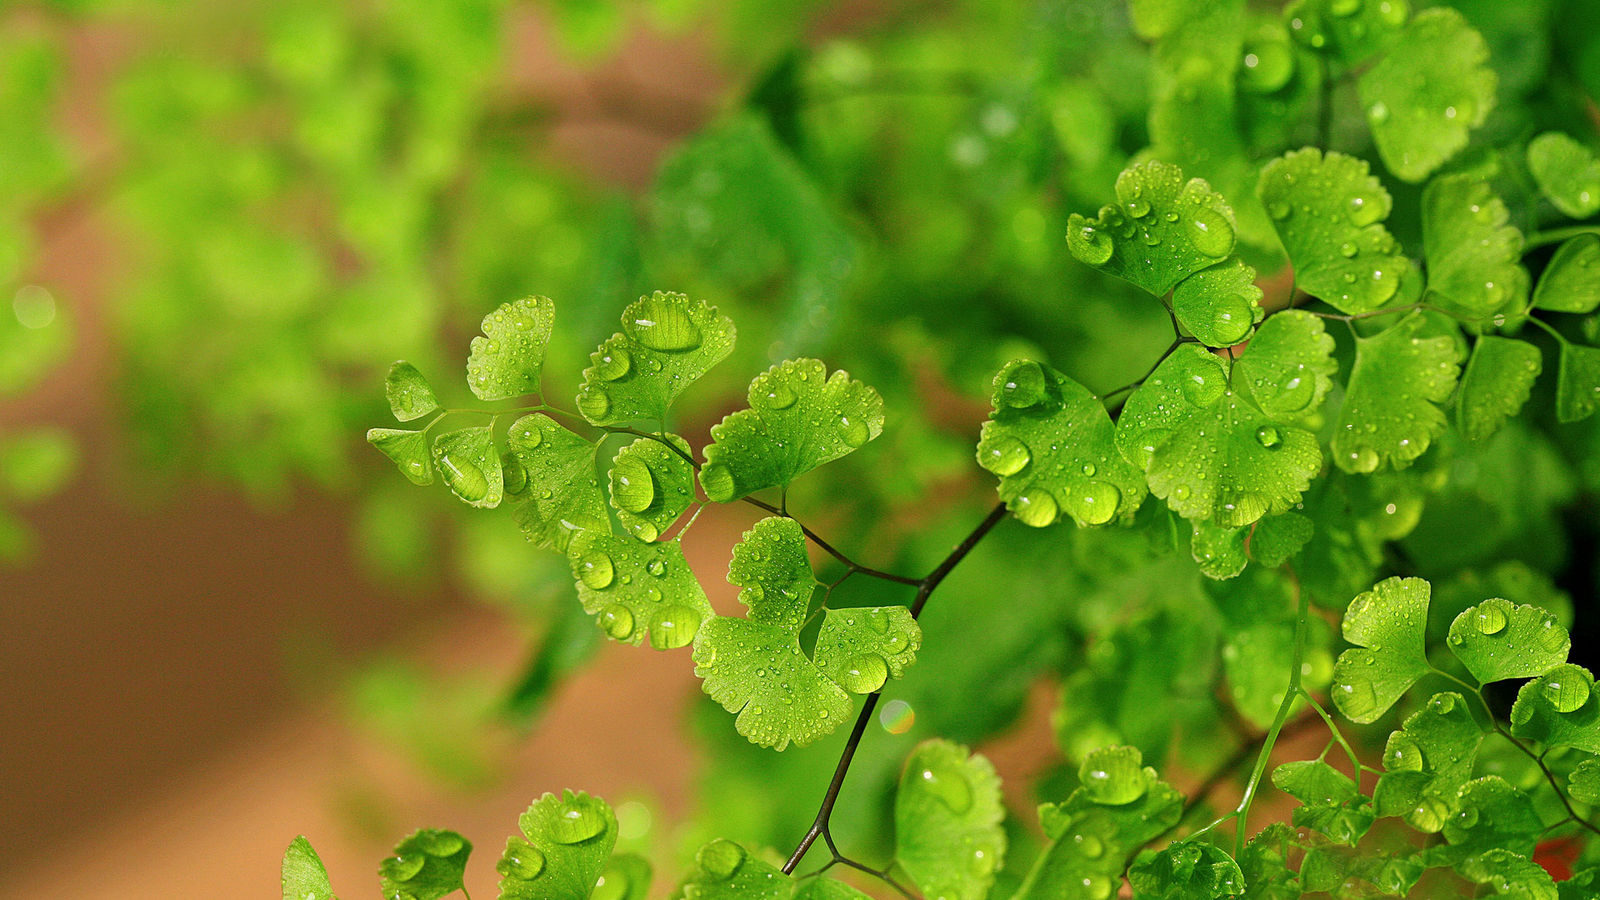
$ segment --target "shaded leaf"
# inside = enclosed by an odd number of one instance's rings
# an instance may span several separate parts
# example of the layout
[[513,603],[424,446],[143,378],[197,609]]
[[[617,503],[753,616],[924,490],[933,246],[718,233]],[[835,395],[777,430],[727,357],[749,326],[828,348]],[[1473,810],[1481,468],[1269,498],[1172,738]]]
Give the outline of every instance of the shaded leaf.
[[1423,579],[1390,577],[1352,600],[1344,616],[1342,627],[1344,639],[1357,646],[1340,654],[1335,665],[1332,697],[1343,715],[1358,723],[1371,723],[1388,710],[1410,686],[1430,670],[1424,650],[1430,586]]
[[472,845],[458,833],[446,830],[422,829],[408,836],[395,846],[394,856],[383,859],[379,870],[383,897],[404,900],[436,900],[462,889],[465,867]]
[[1600,700],[1595,699],[1593,678],[1588,670],[1574,664],[1563,664],[1521,686],[1511,712],[1512,733],[1520,737],[1536,741],[1547,747],[1566,746],[1600,754]]
[[1564,133],[1547,131],[1530,141],[1527,151],[1528,167],[1543,194],[1566,216],[1578,219],[1586,218],[1600,210],[1600,161],[1588,148]]
[[1587,418],[1600,408],[1600,347],[1590,347],[1563,341],[1560,352],[1556,401],[1557,420],[1563,423],[1577,422]]
[[1550,874],[1532,859],[1501,848],[1495,848],[1463,861],[1459,869],[1466,877],[1493,890],[1495,895],[1520,900],[1557,900],[1558,894],[1556,886]]
[[1573,800],[1590,805],[1600,805],[1600,760],[1585,758],[1569,776],[1568,793]]
[[1244,891],[1246,882],[1238,864],[1222,848],[1200,841],[1178,840],[1159,851],[1143,850],[1130,868],[1128,877],[1139,900],[1214,900],[1237,896]]
[[1290,31],[1301,44],[1347,65],[1359,63],[1394,43],[1408,18],[1409,4],[1404,0],[1382,0],[1352,3],[1348,0],[1297,0],[1285,9],[1284,15],[1289,23]]
[[1506,419],[1516,415],[1527,401],[1533,385],[1542,369],[1542,356],[1537,347],[1524,341],[1484,334],[1477,339],[1472,355],[1462,376],[1457,408],[1458,427],[1469,440],[1483,440],[1497,431]]
[[1354,846],[1371,826],[1375,818],[1371,800],[1360,793],[1358,786],[1352,779],[1320,760],[1304,760],[1281,764],[1272,773],[1272,784],[1300,801],[1301,805],[1292,812],[1294,825],[1311,828],[1338,843]]
[[1533,307],[1567,313],[1588,314],[1600,306],[1600,234],[1586,233],[1571,238],[1561,244],[1542,273],[1533,294]]
[[1503,310],[1524,310],[1530,277],[1520,263],[1524,243],[1521,231],[1509,224],[1509,211],[1487,182],[1475,174],[1453,174],[1434,178],[1424,191],[1422,205],[1423,236],[1427,263],[1427,297],[1438,305],[1471,318],[1483,320]]

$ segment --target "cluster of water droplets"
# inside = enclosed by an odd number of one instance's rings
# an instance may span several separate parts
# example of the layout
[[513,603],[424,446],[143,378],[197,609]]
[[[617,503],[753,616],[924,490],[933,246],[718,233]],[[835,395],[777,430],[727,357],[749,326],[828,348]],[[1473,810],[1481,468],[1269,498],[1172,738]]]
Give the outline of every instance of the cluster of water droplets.
[[[658,292],[630,304],[623,317],[623,333],[606,340],[591,356],[591,365],[577,399],[578,410],[592,421],[605,421],[615,405],[611,386],[633,376],[659,376],[668,368],[664,362],[674,354],[683,354],[699,349],[706,338],[691,309],[691,301],[683,295]],[[666,371],[667,395],[675,395],[684,375],[675,371]]]
[[[608,826],[607,818],[594,799],[584,796],[573,796],[561,801],[554,814],[543,819],[545,836],[552,844],[575,847],[599,838],[606,833]],[[545,852],[522,837],[511,837],[496,869],[505,881],[529,884],[551,872]],[[600,877],[601,884],[610,881],[608,896],[619,897],[625,895],[627,886],[623,873],[612,870]],[[556,802],[548,796],[543,802]]]
[[[1335,284],[1316,285],[1313,289],[1328,295],[1322,298],[1347,311],[1361,311],[1379,307],[1394,297],[1410,264],[1399,255],[1399,246],[1385,229],[1368,229],[1386,216],[1388,205],[1383,196],[1364,186],[1349,195],[1323,219],[1311,202],[1294,203],[1281,199],[1270,200],[1265,207],[1280,234],[1301,227],[1312,229],[1314,234],[1344,235],[1337,245],[1337,253],[1346,262],[1337,266],[1338,280]],[[1291,188],[1299,178],[1293,171],[1284,171],[1279,178]],[[1370,260],[1370,265],[1359,265],[1362,260]],[[1351,228],[1361,230],[1352,236]],[[1308,220],[1302,227],[1298,219]],[[1303,260],[1296,264],[1305,265],[1310,261]]]
[[[466,842],[460,835],[444,830],[423,829],[406,840],[397,851],[397,855],[384,859],[380,864],[380,877],[392,884],[401,885],[414,880],[424,870],[430,859],[447,859],[456,855],[466,848]],[[395,887],[386,895],[389,900],[413,900],[414,895],[402,887]]]
[[[672,565],[660,555],[663,551],[652,548],[640,548],[637,552],[649,557],[640,567],[648,578],[638,579],[618,566],[611,555],[597,547],[590,547],[577,554],[573,560],[573,570],[581,585],[601,598],[587,603],[591,608],[598,604],[597,622],[608,635],[618,641],[636,641],[636,631],[642,624],[651,643],[656,649],[665,650],[684,646],[692,641],[703,620],[701,612],[685,604],[668,601],[663,586]],[[636,614],[647,614],[647,621],[641,622]]]
[[467,365],[468,383],[475,395],[484,400],[498,400],[538,392],[545,342],[548,337],[548,323],[552,312],[550,300],[543,298],[526,298],[502,305],[483,320],[484,336],[472,338]]
[[1375,26],[1388,30],[1398,29],[1405,24],[1409,15],[1409,4],[1404,0],[1330,0],[1326,5],[1327,17],[1303,8],[1289,20],[1290,33],[1303,44],[1317,50],[1326,48],[1335,41],[1359,44],[1369,39],[1371,28]]

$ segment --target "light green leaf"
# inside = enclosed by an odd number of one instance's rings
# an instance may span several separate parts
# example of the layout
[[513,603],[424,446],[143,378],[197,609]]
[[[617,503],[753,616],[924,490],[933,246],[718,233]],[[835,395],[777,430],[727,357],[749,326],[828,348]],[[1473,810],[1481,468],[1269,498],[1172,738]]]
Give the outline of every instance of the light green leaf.
[[1564,133],[1546,132],[1534,138],[1528,145],[1527,158],[1529,169],[1541,191],[1563,214],[1576,219],[1587,218],[1600,210],[1600,161],[1588,148]]
[[912,663],[921,644],[921,631],[906,607],[891,607],[831,609],[826,611],[814,650],[814,660],[820,670],[851,693],[866,694],[879,690],[889,678],[899,678]]
[[1556,404],[1557,420],[1563,423],[1577,422],[1587,418],[1600,408],[1600,348],[1562,342],[1559,362]]
[[999,495],[1020,520],[1037,528],[1052,524],[1063,511],[1082,526],[1107,524],[1115,519],[1130,520],[1146,496],[1145,478],[1116,451],[1114,427],[1103,403],[1083,387],[1055,370],[1029,360],[1014,360],[1001,369],[994,381],[993,413],[984,425],[976,453],[979,464],[999,477]]
[[1270,512],[1284,512],[1294,505],[1322,464],[1316,438],[1309,432],[1269,416],[1229,384],[1228,366],[1222,359],[1191,344],[1178,347],[1128,400],[1117,425],[1116,443],[1125,458],[1144,469],[1151,491],[1186,519],[1211,519],[1227,528],[1248,525]]
[[1102,805],[1122,805],[1133,802],[1144,796],[1153,784],[1157,783],[1154,770],[1143,766],[1141,751],[1134,747],[1114,746],[1096,749],[1088,754],[1079,765],[1078,776],[1086,797],[1093,802]]
[[728,581],[741,588],[740,599],[750,611],[747,618],[715,617],[706,622],[696,639],[693,657],[706,694],[736,716],[736,729],[754,743],[782,750],[791,742],[802,746],[835,730],[848,716],[853,705],[846,690],[868,693],[879,688],[890,675],[898,677],[921,644],[921,632],[904,607],[854,608],[828,611],[811,660],[802,651],[799,638],[817,584],[806,555],[806,540],[798,521],[784,517],[770,517],[757,523],[734,549]]
[[679,540],[646,544],[605,530],[580,530],[573,535],[567,548],[568,563],[577,582],[578,594],[585,611],[596,616],[598,624],[612,639],[638,646],[648,635],[651,646],[658,650],[676,649],[692,642],[703,621],[714,615],[704,592],[685,560]]
[[1542,370],[1542,355],[1537,347],[1524,341],[1483,334],[1477,339],[1473,353],[1462,377],[1457,407],[1458,428],[1470,440],[1484,440],[1496,432],[1507,419],[1517,414],[1527,401],[1533,385]]
[[540,378],[545,350],[553,327],[554,305],[547,297],[532,296],[504,304],[483,318],[481,326],[485,336],[472,338],[467,365],[468,386],[478,398],[486,401],[501,400],[541,392]]
[[1533,307],[1560,312],[1587,314],[1600,307],[1600,235],[1586,233],[1567,239],[1556,251],[1540,277],[1533,294]]
[[642,421],[660,424],[665,422],[670,405],[693,383],[732,352],[736,332],[732,321],[702,300],[692,300],[682,293],[656,292],[633,303],[622,313],[623,330],[604,341],[590,358],[576,402],[579,411],[594,425],[608,425]]
[[660,439],[642,437],[618,451],[609,472],[610,499],[621,525],[641,541],[653,541],[676,521],[694,500],[694,468],[690,461],[688,443],[680,437],[669,434]]
[[1338,843],[1354,846],[1376,820],[1371,800],[1360,793],[1358,785],[1351,779],[1322,760],[1303,760],[1281,764],[1272,773],[1272,784],[1299,801],[1302,805],[1293,811],[1292,820],[1296,826],[1311,828]]
[[748,394],[750,408],[732,413],[710,429],[713,442],[703,450],[707,461],[701,473],[701,484],[708,498],[716,502],[730,502],[767,487],[785,486],[803,473],[855,451],[880,434],[884,424],[883,400],[875,390],[838,371],[829,378],[825,364],[812,358],[783,361],[752,380]]
[[1114,895],[1129,856],[1176,824],[1182,812],[1183,796],[1164,782],[1155,780],[1153,773],[1143,794],[1130,802],[1110,806],[1096,802],[1086,788],[1076,789],[1063,803],[1040,806],[1040,820],[1050,843],[1035,860],[1013,900],[1104,900]]
[[281,877],[283,900],[338,900],[332,890],[325,866],[305,836],[298,836],[291,843],[283,856]]
[[[514,518],[534,545],[565,552],[575,531],[610,529],[605,500],[595,474],[595,445],[541,413],[524,416],[512,424],[507,434],[508,455],[506,466],[514,462],[520,469],[521,491],[514,493]],[[508,477],[507,482],[516,483],[517,479]]]
[[1360,724],[1373,722],[1389,709],[1410,686],[1430,670],[1424,649],[1430,586],[1424,579],[1390,577],[1352,600],[1344,616],[1342,627],[1344,639],[1357,646],[1340,654],[1335,665],[1332,696],[1341,713]]
[[393,856],[383,859],[379,869],[381,890],[384,897],[406,900],[436,900],[462,889],[464,872],[472,844],[453,830],[422,829],[413,833],[396,845]]
[[426,379],[417,368],[408,362],[402,360],[394,363],[388,372],[385,383],[385,393],[393,414],[398,421],[405,422],[419,418],[439,409],[440,404]]
[[1367,850],[1334,845],[1312,847],[1303,857],[1299,873],[1301,886],[1307,892],[1328,892],[1340,897],[1358,897],[1370,895],[1372,891],[1359,886],[1360,881],[1373,885],[1379,895],[1406,896],[1427,868],[1415,854],[1394,848],[1375,854]]
[[[36,502],[61,491],[78,466],[78,448],[71,435],[63,429],[53,426],[42,426],[9,435],[0,435],[0,496],[22,503]],[[425,444],[422,448],[422,468],[427,471]]]
[[1524,241],[1520,231],[1509,224],[1509,211],[1487,182],[1475,174],[1453,174],[1434,178],[1423,192],[1422,221],[1427,264],[1427,297],[1438,305],[1471,318],[1486,319],[1503,310],[1523,311],[1530,278],[1520,262]]
[[547,793],[531,804],[518,820],[522,836],[511,836],[495,869],[501,874],[500,900],[588,900],[610,859],[617,837],[617,821],[606,801],[582,792],[565,791],[560,797]]
[[1174,313],[1181,325],[1201,342],[1211,347],[1230,347],[1246,339],[1256,323],[1262,320],[1264,313],[1259,304],[1264,292],[1255,284],[1256,271],[1235,257],[1221,264],[1195,273],[1178,284],[1173,293],[1172,303]]
[[1513,678],[1536,677],[1565,662],[1572,643],[1568,633],[1546,609],[1531,605],[1514,605],[1504,599],[1491,598],[1459,614],[1450,625],[1447,642],[1452,652],[1481,684]]
[[446,432],[435,437],[432,448],[434,463],[449,488],[458,498],[474,507],[491,508],[498,506],[503,496],[503,470],[501,457],[495,448],[492,427],[485,426]]
[[696,864],[683,883],[682,896],[687,900],[869,900],[866,895],[843,883],[822,877],[793,878],[759,859],[751,856],[740,846],[731,841],[719,839],[703,846],[696,856]]
[[652,871],[650,863],[643,857],[636,854],[628,853],[614,855],[595,885],[593,896],[608,900],[646,900],[650,886]]
[[999,780],[991,763],[981,755],[969,755],[966,748],[941,739],[921,743],[911,754],[902,773],[895,799],[896,860],[924,896],[963,900],[984,900],[1005,857],[1006,837],[1000,823],[1004,816]]
[[1245,354],[1234,364],[1247,392],[1261,410],[1270,416],[1296,422],[1306,420],[1319,410],[1338,368],[1333,356],[1335,341],[1327,333],[1320,317],[1298,310],[1285,310],[1272,315],[1261,325]]
[[1540,865],[1527,857],[1502,848],[1494,848],[1463,861],[1459,868],[1463,875],[1475,882],[1490,887],[1495,895],[1520,900],[1558,900],[1557,887],[1550,874]]
[[1390,733],[1383,756],[1385,772],[1378,780],[1373,797],[1378,816],[1402,816],[1413,829],[1436,834],[1450,814],[1460,787],[1470,779],[1476,754],[1484,735],[1460,694],[1447,692],[1435,694],[1426,705],[1405,720],[1401,729]]
[[1379,334],[1357,340],[1356,357],[1331,444],[1334,461],[1348,473],[1369,473],[1385,463],[1401,469],[1425,452],[1447,423],[1438,405],[1448,399],[1454,387],[1458,370],[1457,347],[1447,336],[1422,337],[1427,320],[1415,312]]
[[419,485],[431,484],[434,479],[434,473],[429,461],[430,454],[426,436],[424,432],[384,428],[372,428],[367,431],[366,440],[397,465],[400,471],[412,482]]
[[1405,0],[1373,0],[1369,2],[1346,0],[1298,0],[1285,8],[1284,17],[1288,21],[1290,31],[1302,44],[1348,66],[1359,63],[1394,43],[1409,15],[1409,3]]
[[1482,125],[1494,104],[1497,78],[1488,64],[1489,50],[1480,34],[1468,25],[1461,13],[1447,7],[1424,10],[1414,17],[1388,52],[1358,80],[1358,90],[1377,149],[1389,170],[1404,181],[1419,182],[1467,145],[1470,130]]
[[1521,687],[1511,713],[1512,732],[1519,737],[1537,741],[1547,747],[1566,746],[1600,754],[1600,702],[1594,695],[1593,677],[1588,669],[1565,662]]
[[[1263,729],[1268,728],[1274,720],[1288,685],[1288,671],[1282,660],[1292,657],[1295,644],[1295,628],[1292,620],[1240,622],[1229,628],[1222,651],[1224,668],[1231,697],[1240,714]],[[1331,631],[1323,622],[1312,622],[1306,643],[1304,660],[1311,670],[1302,677],[1302,684],[1310,689],[1319,687],[1312,682],[1325,681],[1332,668]]]
[[1245,546],[1251,526],[1225,528],[1204,520],[1194,520],[1192,524],[1191,545],[1191,555],[1200,566],[1201,572],[1211,579],[1224,580],[1236,577],[1245,569],[1249,561]]
[[1365,161],[1331,151],[1324,156],[1317,148],[1307,147],[1271,161],[1262,169],[1257,191],[1294,266],[1295,286],[1349,314],[1377,309],[1392,299],[1411,264],[1383,224],[1392,209],[1392,200]]
[[1093,221],[1075,213],[1069,219],[1067,240],[1070,251],[1079,261],[1128,281],[1157,296],[1163,296],[1189,275],[1217,264],[1231,255],[1235,241],[1233,212],[1221,196],[1202,179],[1185,179],[1179,167],[1152,160],[1127,169],[1117,178],[1116,193],[1120,205],[1107,205]]
[[1238,896],[1246,887],[1244,875],[1237,863],[1222,848],[1197,840],[1178,840],[1159,851],[1147,849],[1141,852],[1129,870],[1128,877],[1139,900],[1219,900]]
[[1573,800],[1592,806],[1600,804],[1600,759],[1584,759],[1568,778],[1568,793]]

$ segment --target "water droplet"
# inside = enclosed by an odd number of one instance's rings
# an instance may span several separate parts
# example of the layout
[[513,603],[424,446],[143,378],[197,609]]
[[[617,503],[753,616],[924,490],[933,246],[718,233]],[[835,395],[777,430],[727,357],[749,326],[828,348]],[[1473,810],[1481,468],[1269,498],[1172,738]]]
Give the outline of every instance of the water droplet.
[[851,659],[846,669],[838,674],[837,680],[840,685],[852,693],[863,694],[871,693],[881,688],[887,679],[888,671],[885,661],[876,654],[867,653],[857,655]]
[[1329,11],[1335,16],[1346,17],[1350,16],[1360,10],[1363,0],[1330,0],[1328,7]]
[[606,818],[595,805],[598,801],[586,798],[574,798],[566,804],[550,822],[550,836],[555,842],[568,845],[581,843],[602,834],[606,829]]
[[1095,835],[1080,833],[1073,836],[1074,847],[1082,855],[1091,859],[1097,859],[1104,855],[1104,842]]
[[657,558],[649,561],[645,566],[647,573],[655,577],[663,577],[666,573],[667,568],[663,560]]
[[404,855],[399,855],[385,859],[382,864],[382,874],[393,881],[403,882],[408,881],[415,877],[427,863],[427,856],[421,852]]
[[1471,829],[1479,822],[1479,813],[1477,809],[1472,807],[1467,807],[1458,812],[1456,817],[1458,827],[1465,829]]
[[1075,517],[1085,524],[1092,525],[1100,525],[1109,522],[1117,513],[1121,499],[1121,490],[1114,485],[1104,481],[1094,480],[1087,483],[1075,495]]
[[1592,691],[1592,682],[1579,667],[1568,664],[1560,666],[1544,676],[1542,689],[1545,696],[1558,713],[1572,713],[1584,706],[1588,701]]
[[629,311],[623,326],[631,339],[647,348],[665,352],[682,352],[698,348],[702,341],[701,331],[689,315],[685,298],[658,293],[650,297],[642,298]]
[[458,454],[446,452],[439,456],[439,465],[451,490],[464,500],[471,502],[481,501],[487,496],[489,487],[487,476],[479,466]]
[[994,872],[995,866],[994,853],[980,848],[974,850],[969,863],[969,868],[972,874],[979,878],[986,878]]
[[1349,198],[1346,208],[1347,216],[1352,223],[1360,228],[1377,222],[1382,217],[1382,204],[1377,198],[1358,193]]
[[589,900],[622,900],[627,897],[632,886],[626,872],[620,867],[613,864],[599,878],[589,896]]
[[590,384],[583,387],[577,398],[578,411],[591,421],[603,419],[609,412],[611,408],[611,398],[605,389],[596,385]]
[[1478,632],[1485,635],[1494,635],[1505,629],[1508,623],[1508,601],[1496,598],[1485,601],[1478,606],[1473,618],[1473,622]]
[[1346,464],[1344,468],[1348,471],[1356,473],[1369,473],[1376,470],[1380,461],[1378,454],[1371,447],[1359,446],[1348,451],[1345,457]]
[[545,865],[545,856],[540,850],[521,838],[514,837],[509,840],[505,853],[496,868],[502,876],[512,877],[526,881],[535,880],[542,872]]
[[1406,815],[1405,819],[1410,825],[1420,831],[1431,833],[1436,833],[1442,828],[1448,812],[1448,807],[1439,797],[1425,796],[1419,802],[1416,808]]
[[1151,774],[1143,768],[1139,751],[1130,747],[1108,747],[1090,753],[1079,767],[1079,779],[1088,798],[1095,803],[1106,805],[1123,805],[1134,802],[1145,794],[1152,779]]
[[579,560],[577,573],[581,583],[594,590],[605,590],[614,582],[615,570],[612,559],[606,553],[595,550],[584,554]]
[[970,809],[972,802],[972,789],[963,773],[953,768],[940,765],[924,768],[920,774],[920,782],[924,790],[936,798],[951,811],[959,815]]
[[1056,498],[1046,489],[1036,486],[1031,486],[1014,500],[1013,511],[1017,518],[1025,524],[1035,527],[1042,527],[1052,524],[1059,516],[1059,508]]
[[700,483],[708,498],[716,502],[727,502],[734,499],[736,488],[733,474],[727,466],[721,463],[707,463],[700,472]]
[[1384,102],[1380,101],[1368,108],[1368,116],[1370,121],[1375,125],[1380,125],[1386,122],[1389,116],[1389,110],[1387,106]]
[[440,830],[424,830],[417,835],[417,843],[427,856],[446,858],[453,856],[464,847],[464,839],[459,835],[452,832]]
[[1040,403],[1045,397],[1046,379],[1041,366],[1036,362],[1029,360],[1016,360],[1009,363],[1002,369],[997,378],[1000,388],[1000,399],[1004,405],[1014,408],[1027,408]]
[[659,535],[659,530],[654,524],[647,520],[640,520],[633,523],[631,527],[634,535],[639,541],[646,543],[654,542]]
[[865,420],[858,416],[841,416],[840,421],[840,427],[844,443],[853,448],[859,448],[869,441],[871,436],[870,429]]
[[1384,761],[1385,770],[1390,772],[1411,771],[1423,771],[1425,761],[1422,750],[1416,741],[1403,730],[1391,733],[1385,752]]
[[631,612],[625,607],[619,604],[614,604],[604,609],[598,617],[598,621],[603,631],[615,640],[624,641],[630,638],[634,630],[634,618]]
[[1207,256],[1218,260],[1226,256],[1234,247],[1234,229],[1223,214],[1204,206],[1196,208],[1190,218],[1189,238],[1195,249]]
[[1196,406],[1204,408],[1210,406],[1220,398],[1225,388],[1223,372],[1208,367],[1208,371],[1194,373],[1182,382],[1182,391],[1187,399]]
[[1091,266],[1100,266],[1109,261],[1114,251],[1114,244],[1111,234],[1094,226],[1086,224],[1078,228],[1070,230],[1068,236],[1069,248],[1076,257]]
[[715,880],[725,880],[730,878],[740,869],[746,858],[745,852],[739,845],[727,840],[719,839],[701,848],[696,858],[697,863],[702,871]]
[[1126,203],[1126,207],[1130,215],[1135,218],[1142,218],[1148,215],[1151,211],[1151,206],[1147,201],[1139,197],[1135,197]]
[[611,474],[612,496],[619,508],[632,513],[641,513],[650,508],[656,497],[656,488],[652,473],[643,460],[634,455],[624,455],[619,458],[613,467]]
[[504,453],[501,458],[504,488],[507,493],[515,495],[523,493],[527,486],[527,471],[512,453]]
[[1447,715],[1454,711],[1456,703],[1456,695],[1448,693],[1443,693],[1434,696],[1429,702],[1429,707],[1439,715]]
[[621,378],[631,370],[631,357],[623,347],[618,346],[613,348],[602,348],[599,352],[599,357],[593,367],[594,374],[599,378],[605,381],[615,381]]
[[1260,426],[1256,429],[1255,436],[1258,443],[1263,447],[1269,449],[1274,449],[1282,445],[1282,436],[1280,430],[1274,426],[1269,424]]
[[1341,244],[1339,248],[1340,254],[1346,258],[1353,258],[1359,254],[1359,247],[1353,242],[1346,241]]
[[1253,324],[1253,309],[1249,298],[1236,295],[1219,301],[1214,313],[1212,325],[1214,337],[1220,346],[1231,346],[1246,338]]
[[1106,876],[1100,875],[1086,876],[1082,881],[1085,895],[1091,900],[1107,900],[1113,893],[1111,882]]
[[1031,454],[1028,447],[1019,439],[1008,434],[992,432],[980,441],[977,454],[979,464],[988,471],[1000,476],[1014,475],[1028,465],[1031,460]]
[[776,376],[766,378],[766,383],[758,388],[757,393],[766,407],[775,410],[785,409],[793,405],[797,399],[797,395],[787,382]]
[[659,650],[668,650],[684,646],[692,641],[702,621],[700,613],[688,607],[678,604],[669,604],[656,613],[649,626],[649,634],[652,645]]

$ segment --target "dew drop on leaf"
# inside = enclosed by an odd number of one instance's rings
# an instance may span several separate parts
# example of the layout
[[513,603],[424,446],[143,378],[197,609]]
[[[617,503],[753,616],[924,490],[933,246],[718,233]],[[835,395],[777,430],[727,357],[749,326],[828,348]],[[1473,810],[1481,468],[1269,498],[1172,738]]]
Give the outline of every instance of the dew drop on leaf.
[[839,674],[839,684],[851,693],[864,694],[871,693],[882,687],[888,676],[887,666],[882,657],[872,653],[863,653],[852,658],[847,668]]
[[1044,527],[1054,522],[1059,514],[1059,507],[1056,498],[1046,489],[1034,486],[1027,489],[1016,498],[1014,513],[1023,523],[1035,527]]
[[593,420],[603,419],[611,409],[611,399],[608,393],[602,388],[592,384],[584,386],[577,399],[578,410],[587,418]]
[[1223,378],[1219,371],[1209,375],[1196,373],[1182,383],[1182,390],[1185,396],[1190,402],[1199,407],[1208,407],[1220,397],[1224,390]]
[[997,475],[1004,476],[1015,475],[1031,462],[1031,454],[1025,443],[1016,437],[1005,434],[999,434],[980,443],[978,454],[978,461],[985,469]]
[[612,559],[605,552],[593,551],[581,557],[578,566],[578,577],[585,585],[594,590],[605,590],[614,582],[615,571]]
[[745,861],[745,851],[738,845],[728,840],[717,840],[701,848],[697,856],[697,863],[702,871],[715,880],[726,880],[735,875]]
[[1151,206],[1148,201],[1138,197],[1135,197],[1127,202],[1126,206],[1130,215],[1136,218],[1142,218],[1148,215],[1151,211]]
[[736,488],[732,472],[727,466],[720,463],[711,463],[704,466],[700,473],[700,482],[708,498],[717,502],[723,502],[732,498]]
[[617,604],[608,607],[600,613],[598,620],[602,630],[612,638],[619,641],[626,641],[634,632],[634,617],[625,606]]
[[702,343],[701,331],[691,318],[683,305],[658,295],[642,299],[633,309],[634,316],[623,324],[628,336],[644,347],[662,352],[680,352],[694,349]]
[[1109,261],[1114,251],[1114,243],[1111,235],[1103,230],[1090,225],[1085,225],[1069,233],[1069,246],[1074,255],[1090,266],[1100,266]]
[[841,416],[840,421],[840,426],[844,442],[852,448],[859,448],[865,445],[870,438],[870,430],[868,425],[861,417]]
[[482,470],[475,464],[450,453],[440,455],[439,465],[450,488],[463,499],[469,502],[484,500],[488,492],[488,480]]
[[942,766],[924,768],[920,774],[922,787],[956,815],[964,814],[972,805],[972,788],[963,774],[956,769]]
[[513,453],[503,453],[501,457],[504,489],[508,494],[521,494],[527,487],[527,471],[516,458]]
[[1403,731],[1397,731],[1391,735],[1385,752],[1384,761],[1385,770],[1390,772],[1407,771],[1423,771],[1425,761],[1422,750],[1416,741]]
[[785,409],[793,405],[797,398],[795,392],[784,381],[774,378],[766,388],[762,398],[766,406],[775,410]]
[[1104,855],[1104,842],[1093,834],[1080,833],[1073,836],[1073,845],[1078,853],[1090,859],[1097,859]]
[[464,845],[463,839],[460,835],[446,831],[426,831],[418,835],[418,844],[426,855],[437,857],[449,857],[460,851]]
[[648,467],[641,459],[630,455],[618,460],[612,472],[613,497],[620,508],[629,512],[641,513],[650,508],[656,497],[654,479]]
[[1000,375],[1000,392],[1002,403],[1013,408],[1026,408],[1036,405],[1044,399],[1046,381],[1042,369],[1038,363],[1030,360],[1017,360],[1007,365]]
[[1425,796],[1419,802],[1416,808],[1406,815],[1405,819],[1410,825],[1420,831],[1431,833],[1435,833],[1442,829],[1445,818],[1448,813],[1448,806],[1441,800],[1435,797]]
[[426,863],[428,857],[421,853],[403,855],[386,858],[383,863],[382,874],[391,880],[400,882],[409,881],[419,873]]
[[1542,689],[1546,698],[1558,713],[1572,713],[1583,707],[1587,703],[1592,691],[1591,681],[1577,666],[1563,665],[1544,676]]
[[1275,449],[1282,445],[1282,436],[1280,430],[1274,425],[1263,425],[1256,429],[1255,436],[1258,443],[1263,447],[1269,449]]
[[1507,601],[1492,599],[1480,604],[1474,619],[1474,624],[1480,633],[1486,635],[1493,635],[1502,631],[1508,624]]
[[602,352],[599,360],[594,367],[594,372],[596,376],[605,381],[615,381],[623,377],[630,371],[632,362],[630,354],[621,345]]
[[558,843],[569,845],[580,843],[600,835],[605,829],[606,823],[604,816],[596,809],[586,804],[582,805],[575,803],[561,810],[552,822],[550,828],[550,837]]
[[1121,502],[1121,492],[1116,486],[1106,482],[1096,480],[1088,482],[1075,497],[1076,517],[1085,524],[1100,525],[1109,522],[1116,514]]
[[662,577],[666,574],[667,568],[665,563],[660,559],[652,559],[645,566],[647,573],[655,577]]
[[1198,252],[1215,259],[1220,259],[1228,255],[1234,247],[1234,231],[1232,226],[1223,215],[1206,207],[1196,208],[1190,218],[1190,241]]
[[649,626],[649,634],[652,645],[659,650],[673,649],[687,645],[693,639],[701,624],[701,615],[691,608],[678,604],[671,604],[656,612]]
[[545,865],[545,856],[538,848],[519,838],[513,838],[497,867],[497,871],[504,876],[517,878],[526,881],[534,880],[543,872]]

